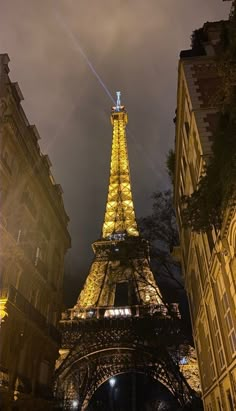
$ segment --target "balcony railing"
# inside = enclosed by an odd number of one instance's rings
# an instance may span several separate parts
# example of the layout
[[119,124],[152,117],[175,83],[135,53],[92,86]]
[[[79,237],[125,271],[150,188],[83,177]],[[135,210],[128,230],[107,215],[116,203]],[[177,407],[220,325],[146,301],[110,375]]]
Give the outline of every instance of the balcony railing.
[[88,308],[76,307],[71,310],[68,310],[62,314],[62,320],[72,320],[79,319],[83,320],[94,319],[94,318],[98,319],[105,318],[105,319],[122,317],[148,317],[152,316],[164,319],[167,318],[181,318],[178,305],[179,304],[174,303],[166,305],[162,304],[154,305],[140,305],[116,307],[112,306],[102,307],[90,307]]
[[52,325],[53,324],[48,324],[46,319],[27,299],[17,290],[12,286],[8,288],[4,288],[0,289],[0,298],[5,299],[23,313],[27,319],[31,321],[47,335],[59,344],[61,338],[60,333],[57,328]]
[[48,269],[47,264],[38,257],[36,255],[36,246],[34,246],[28,242],[20,241],[18,243],[21,247],[24,253],[24,255],[36,268],[42,277],[46,280],[48,277]]

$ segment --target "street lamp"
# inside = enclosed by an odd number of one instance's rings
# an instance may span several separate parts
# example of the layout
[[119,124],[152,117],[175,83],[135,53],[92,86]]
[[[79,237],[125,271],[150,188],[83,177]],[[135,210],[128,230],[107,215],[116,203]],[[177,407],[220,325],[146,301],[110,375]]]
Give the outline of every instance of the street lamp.
[[110,391],[110,403],[111,411],[114,411],[113,396],[113,389],[116,383],[116,378],[113,377],[109,379],[109,383],[111,388]]
[[113,377],[109,379],[109,383],[112,388],[113,388],[116,382],[116,379]]
[[72,404],[72,408],[75,409],[77,409],[79,403],[78,400],[73,400]]

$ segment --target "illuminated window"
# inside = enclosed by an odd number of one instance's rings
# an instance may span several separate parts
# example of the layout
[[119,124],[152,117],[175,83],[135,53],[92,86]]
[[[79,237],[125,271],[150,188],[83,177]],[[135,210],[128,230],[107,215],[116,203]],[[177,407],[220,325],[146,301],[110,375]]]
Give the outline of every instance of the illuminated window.
[[112,317],[127,316],[131,316],[131,309],[129,308],[115,308],[113,309],[107,309],[105,312],[104,317]]

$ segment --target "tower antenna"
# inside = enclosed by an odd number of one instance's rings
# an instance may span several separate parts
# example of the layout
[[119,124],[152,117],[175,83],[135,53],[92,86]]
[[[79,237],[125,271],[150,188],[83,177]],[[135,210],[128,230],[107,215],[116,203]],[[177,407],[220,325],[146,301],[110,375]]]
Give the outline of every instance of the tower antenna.
[[121,99],[120,101],[121,92],[119,91],[116,92],[117,97],[116,108],[116,109],[118,112],[121,106]]

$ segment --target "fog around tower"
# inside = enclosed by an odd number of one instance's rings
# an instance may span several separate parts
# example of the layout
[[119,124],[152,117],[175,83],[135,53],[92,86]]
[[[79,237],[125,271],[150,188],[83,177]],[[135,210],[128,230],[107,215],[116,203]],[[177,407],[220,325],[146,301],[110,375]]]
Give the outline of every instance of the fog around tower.
[[68,258],[68,270],[73,278],[74,296],[71,292],[71,302],[79,292],[79,288],[87,274],[92,255],[90,244],[100,236],[104,215],[108,187],[112,132],[110,121],[111,96],[115,96],[116,90],[121,90],[121,100],[128,112],[128,145],[134,203],[137,217],[150,213],[152,191],[169,187],[169,182],[165,167],[165,158],[169,148],[174,145],[174,127],[173,120],[176,102],[178,56],[181,49],[189,48],[192,30],[202,26],[204,22],[223,19],[228,16],[230,3],[219,0],[121,0],[116,2],[105,0],[43,0],[0,0],[0,50],[9,54],[11,79],[18,82],[25,99],[23,106],[30,122],[36,126],[41,137],[40,145],[43,152],[48,154],[53,164],[52,172],[57,182],[62,185],[66,210],[70,218],[70,231],[72,238],[72,249]]

